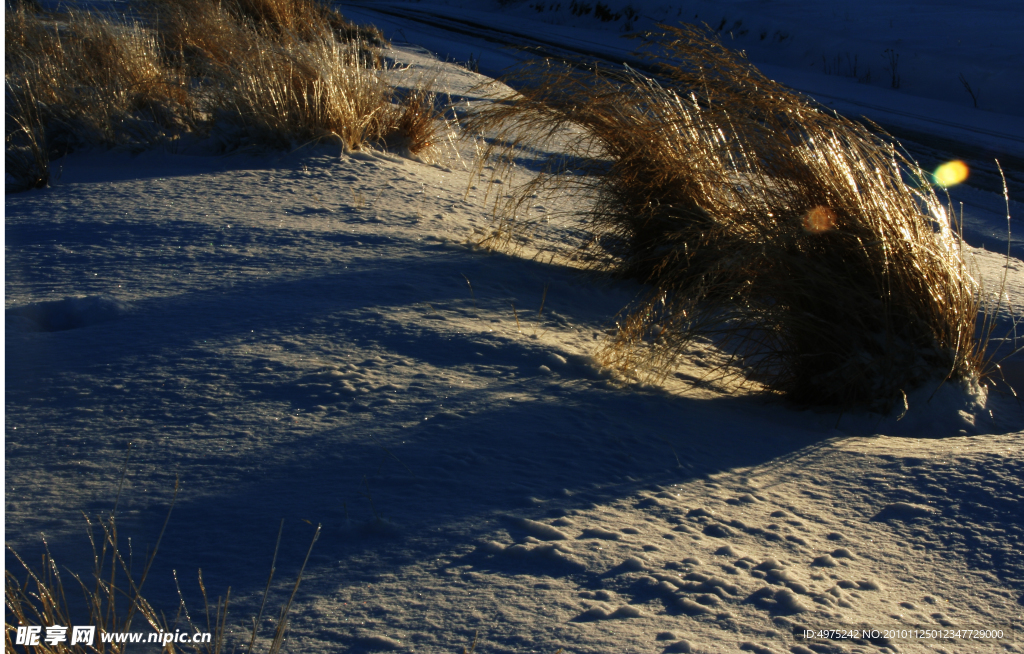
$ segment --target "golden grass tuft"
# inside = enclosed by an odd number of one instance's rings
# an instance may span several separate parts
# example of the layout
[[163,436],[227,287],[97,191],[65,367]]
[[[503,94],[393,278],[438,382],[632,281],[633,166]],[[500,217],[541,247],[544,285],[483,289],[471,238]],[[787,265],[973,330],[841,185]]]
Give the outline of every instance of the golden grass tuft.
[[264,142],[297,140],[301,142],[327,138],[341,142],[346,149],[357,149],[364,143],[382,141],[393,127],[391,116],[395,110],[391,103],[392,90],[381,68],[369,65],[361,58],[358,44],[341,44],[327,39],[310,43],[295,43],[286,48],[255,51],[237,64],[236,73],[219,93],[217,105],[223,119],[245,127],[251,138]]
[[404,94],[396,91],[380,48],[385,43],[377,29],[354,26],[326,4],[315,0],[150,0],[137,19],[113,20],[86,12],[43,13],[21,6],[5,12],[7,117],[6,133],[8,170],[26,188],[45,185],[46,174],[36,164],[86,146],[128,146],[137,148],[178,141],[189,134],[203,140],[215,130],[223,148],[229,150],[248,145],[289,148],[327,139],[353,151],[368,143],[387,144],[395,142],[414,154],[430,147],[445,123],[426,88]]
[[561,152],[543,159],[542,171],[494,202],[501,228],[489,244],[509,248],[530,225],[526,204],[540,193],[573,194],[588,208],[569,216],[583,238],[562,253],[589,266],[641,281],[651,290],[621,313],[618,335],[600,352],[603,362],[633,376],[666,375],[700,335],[709,337],[730,356],[724,374],[735,374],[800,403],[887,409],[913,388],[932,378],[955,380],[975,377],[982,366],[983,348],[974,339],[979,291],[963,260],[959,240],[923,172],[888,140],[858,123],[823,110],[812,101],[764,77],[754,66],[697,27],[664,27],[661,34],[648,34],[643,51],[659,72],[660,82],[629,69],[616,72],[544,61],[525,66],[504,80],[518,92],[503,96],[469,120],[469,129],[491,137],[483,161],[497,161],[497,175],[510,175],[520,153]]
[[[341,14],[326,4],[312,0],[230,0],[214,3],[197,0],[148,0],[150,22],[155,23],[168,51],[180,53],[192,64],[207,64],[226,72],[259,51],[272,50],[277,46],[288,48],[298,43],[314,43],[326,41],[363,44],[363,55],[380,61],[375,49],[386,45],[385,39],[375,27],[357,26],[345,20]],[[211,72],[201,67],[195,72],[206,73]]]
[[393,115],[387,141],[400,150],[405,150],[414,155],[435,148],[440,142],[444,134],[449,134],[449,124],[442,116],[437,107],[438,99],[436,93],[429,90],[435,80],[425,82],[421,79],[417,86],[404,95],[397,110]]
[[[226,44],[226,40],[214,38],[230,32],[231,27],[240,25],[272,41],[283,42],[296,40],[309,41],[319,40],[326,29],[340,41],[361,41],[373,46],[382,46],[386,41],[376,27],[361,27],[349,22],[336,10],[325,3],[314,0],[225,0],[215,3],[198,0],[147,0],[151,11],[157,19],[169,24],[160,30],[171,38],[171,46],[186,46],[201,42]],[[214,32],[198,32],[197,28],[221,28]]]
[[186,80],[175,70],[166,66],[157,37],[137,22],[115,23],[80,11],[54,16],[32,14],[22,7],[5,13],[5,73],[8,97],[14,99],[14,112],[8,107],[8,120],[31,122],[44,131],[51,154],[61,154],[84,143],[108,145],[155,140],[158,131],[173,133],[185,130],[194,119],[195,109]]

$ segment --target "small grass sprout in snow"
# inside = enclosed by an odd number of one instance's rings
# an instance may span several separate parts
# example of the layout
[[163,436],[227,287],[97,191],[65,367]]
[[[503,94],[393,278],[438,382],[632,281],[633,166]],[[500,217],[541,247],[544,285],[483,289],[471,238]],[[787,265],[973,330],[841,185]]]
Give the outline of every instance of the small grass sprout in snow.
[[[36,571],[11,549],[7,548],[28,575],[22,583],[13,572],[5,569],[5,600],[9,622],[5,623],[5,652],[32,652],[36,654],[119,654],[126,650],[127,643],[105,642],[104,636],[139,632],[134,617],[139,616],[154,634],[202,636],[197,642],[175,641],[162,643],[162,651],[168,654],[191,652],[198,654],[221,654],[226,651],[227,620],[231,589],[211,607],[200,570],[199,581],[206,614],[205,624],[194,624],[182,597],[176,622],[169,624],[163,612],[154,608],[142,593],[173,507],[173,501],[156,544],[146,561],[141,577],[133,577],[130,550],[127,556],[119,547],[115,512],[98,522],[103,534],[97,547],[92,522],[87,520],[94,563],[92,579],[87,582],[73,572],[64,572],[73,579],[84,599],[85,616],[81,615],[81,603],[68,600],[68,592],[57,564],[48,549],[42,558],[42,567]],[[283,645],[288,623],[288,618],[313,547],[321,534],[318,526],[287,601],[278,615],[266,651],[270,654],[277,654]],[[269,576],[257,617],[253,621],[246,653],[253,653],[275,571],[283,526],[282,520]],[[38,645],[17,645],[18,627],[42,626]],[[92,643],[72,643],[71,625],[90,625],[96,627]],[[65,642],[46,643],[46,627],[69,626]]]
[[659,72],[657,80],[630,69],[616,71],[544,61],[527,65],[505,79],[515,90],[469,119],[469,129],[490,137],[485,155],[497,163],[495,175],[512,179],[518,155],[542,159],[540,173],[514,185],[510,194],[495,201],[501,228],[489,244],[511,248],[532,225],[527,208],[540,193],[573,194],[581,209],[570,215],[580,239],[567,246],[566,258],[645,283],[650,291],[621,313],[617,335],[601,352],[602,361],[633,376],[666,375],[700,335],[709,337],[731,357],[723,370],[801,403],[889,409],[926,380],[973,380],[983,365],[983,348],[974,338],[979,306],[977,286],[962,258],[961,244],[923,171],[887,140],[860,124],[825,111],[808,99],[766,78],[753,65],[695,26],[648,34],[642,51]]
[[[155,546],[146,561],[142,575],[133,578],[131,554],[125,555],[119,547],[116,507],[108,517],[98,521],[102,534],[98,546],[92,522],[87,519],[89,529],[88,534],[93,553],[93,578],[87,581],[72,572],[66,571],[79,588],[66,588],[60,571],[48,548],[43,556],[41,569],[33,570],[12,548],[7,549],[27,573],[27,577],[23,583],[10,570],[5,570],[5,603],[9,622],[5,622],[5,652],[16,652],[18,627],[39,626],[43,628],[38,645],[22,645],[22,651],[40,654],[108,652],[118,654],[124,650],[125,643],[103,643],[104,635],[131,632],[135,617],[139,616],[154,632],[173,633],[162,616],[143,596],[142,592],[170,517],[169,512]],[[96,626],[93,644],[72,643],[71,624]],[[45,627],[67,626],[66,642],[47,643]],[[80,592],[84,598],[86,616],[79,615],[73,608],[80,605],[68,601],[67,592]],[[173,495],[176,500],[178,489],[177,484]]]

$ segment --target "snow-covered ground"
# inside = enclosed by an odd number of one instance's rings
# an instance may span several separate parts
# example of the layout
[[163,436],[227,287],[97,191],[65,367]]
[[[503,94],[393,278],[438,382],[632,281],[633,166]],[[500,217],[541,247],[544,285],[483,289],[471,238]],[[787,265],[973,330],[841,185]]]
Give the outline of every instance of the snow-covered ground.
[[[1015,0],[980,0],[967,7],[957,0],[931,2],[863,0],[854,6],[841,1],[809,2],[797,0],[509,0],[418,0],[414,2],[370,2],[351,0],[339,3],[351,17],[360,9],[375,11],[388,9],[414,20],[419,14],[432,14],[554,41],[563,46],[610,52],[632,47],[616,43],[616,36],[683,21],[707,25],[720,34],[728,46],[743,51],[758,64],[852,81],[867,87],[894,89],[918,98],[931,98],[999,114],[1024,116],[1024,81],[1019,72],[1024,65],[1024,52],[1018,43],[1024,27],[1024,14]],[[457,52],[466,45],[438,39],[431,45],[444,54]]]
[[[78,154],[59,163],[50,189],[6,196],[5,541],[34,562],[44,537],[58,562],[84,574],[92,563],[82,515],[110,510],[128,442],[133,444],[119,525],[138,559],[154,543],[177,477],[183,487],[144,594],[170,616],[177,605],[172,569],[194,616],[202,611],[196,569],[213,597],[232,587],[231,622],[239,635],[257,611],[281,518],[286,519],[273,600],[283,604],[317,523],[324,525],[293,610],[285,652],[462,652],[538,652],[956,652],[1024,651],[1024,408],[999,385],[983,405],[959,388],[925,389],[904,418],[799,410],[752,393],[699,382],[713,353],[698,351],[663,388],[621,387],[589,358],[639,287],[472,246],[492,225],[483,194],[503,185],[469,171],[472,143],[439,152],[434,165],[383,155],[341,156],[331,148],[220,158],[167,152]],[[969,182],[952,192],[963,205],[979,273],[1018,307],[1024,296],[1023,263],[991,252],[1006,249],[1006,211],[1002,195]],[[885,638],[885,629],[1003,629],[1003,640]],[[472,101],[482,77],[450,65],[441,80],[452,96]],[[804,639],[804,629],[877,629],[872,640]],[[405,46],[392,54],[415,68],[433,66],[422,47]],[[471,42],[483,70],[515,56]],[[421,45],[435,52],[458,46],[436,28]],[[1006,376],[1024,392],[1024,366],[1011,357]],[[1003,47],[991,62],[1021,57],[1014,44],[992,36]],[[760,3],[758,11],[782,25],[781,3]],[[793,42],[812,30],[819,12],[792,30]],[[908,10],[897,34],[915,35]],[[861,93],[846,92],[843,102],[870,104]],[[1013,320],[1003,304],[1000,326]]]
[[[563,56],[600,57],[612,64],[644,65],[633,53],[637,43],[626,34],[684,21],[707,24],[731,47],[743,52],[769,76],[851,117],[865,116],[902,140],[919,163],[930,169],[951,158],[964,159],[972,166],[972,185],[996,191],[1002,187],[994,159],[1008,166],[1010,188],[1024,193],[1024,53],[1018,42],[1024,30],[1024,14],[1016,0],[991,0],[966,7],[961,3],[864,1],[851,8],[850,3],[771,0],[672,0],[610,0],[606,2],[579,0],[424,0],[413,2],[349,1],[339,4],[349,18],[378,25],[389,38],[428,48],[442,59],[471,63],[483,73],[496,76],[512,64],[538,51]],[[602,4],[614,18],[603,21],[594,15]],[[526,55],[502,44],[528,45],[532,50]],[[897,63],[887,62],[890,53],[897,56]],[[895,84],[890,70],[894,68],[899,81]],[[975,104],[963,81],[979,101]]]

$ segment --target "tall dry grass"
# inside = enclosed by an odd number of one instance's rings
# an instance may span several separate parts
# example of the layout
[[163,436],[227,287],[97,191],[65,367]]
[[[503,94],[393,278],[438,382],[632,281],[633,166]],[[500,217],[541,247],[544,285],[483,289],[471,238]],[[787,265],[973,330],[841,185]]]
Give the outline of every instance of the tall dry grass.
[[55,15],[33,12],[29,6],[23,5],[5,12],[5,150],[6,172],[18,180],[15,187],[34,188],[47,184],[49,160],[85,146],[148,145],[177,136],[195,127],[197,107],[188,90],[188,83],[178,70],[166,66],[157,37],[138,23],[116,23],[78,11]]
[[[15,180],[15,190],[23,190],[46,187],[50,179],[49,153],[41,117],[35,103],[28,98],[17,96],[9,84],[5,86],[5,106],[13,108],[6,114],[5,129],[5,171]],[[17,171],[16,176],[10,171]]]
[[221,64],[230,61],[233,55],[228,51],[239,27],[259,34],[267,40],[280,43],[294,41],[314,41],[322,39],[325,31],[340,41],[360,41],[374,47],[385,46],[385,39],[376,27],[358,26],[348,21],[335,9],[326,3],[315,0],[226,0],[214,3],[197,0],[147,0],[148,12],[161,25],[160,30],[168,39],[169,48],[182,50],[197,47],[205,55],[216,54]]
[[[89,540],[92,547],[93,567],[91,578],[84,578],[69,570],[63,572],[47,548],[37,569],[32,567],[8,546],[8,550],[19,563],[25,576],[23,582],[13,571],[5,570],[5,652],[32,654],[120,654],[130,648],[128,643],[104,642],[104,635],[144,634],[143,642],[147,642],[148,634],[210,635],[196,642],[162,642],[163,653],[222,654],[228,650],[228,616],[231,588],[211,606],[200,570],[198,578],[204,606],[205,622],[196,624],[182,597],[174,621],[168,622],[165,612],[155,607],[145,598],[143,591],[175,504],[173,499],[157,541],[145,560],[141,574],[134,573],[130,546],[127,553],[120,547],[116,516],[117,502],[109,515],[98,520],[96,525],[87,519]],[[288,617],[313,548],[321,533],[318,526],[287,601],[277,617],[266,652],[276,654],[281,650],[287,630]],[[246,652],[253,654],[274,576],[283,527],[282,520],[269,576],[258,615],[253,621]],[[17,644],[18,626],[42,626],[38,645]],[[73,625],[96,627],[92,643],[71,643]],[[66,626],[64,641],[46,642],[47,627]]]
[[[85,579],[70,571],[64,571],[74,582],[65,586],[64,577],[47,546],[40,568],[34,569],[8,546],[8,550],[21,566],[26,575],[24,583],[11,571],[5,569],[5,652],[23,651],[43,654],[100,652],[118,654],[124,649],[124,644],[106,644],[102,642],[104,634],[130,632],[137,615],[154,631],[171,632],[163,616],[141,595],[170,517],[170,510],[152,551],[145,561],[141,575],[133,575],[131,554],[125,555],[120,548],[116,518],[117,500],[110,515],[97,521],[102,535],[97,539],[93,523],[87,519],[89,540],[92,548],[93,564],[92,579]],[[18,626],[42,626],[38,645],[18,645],[16,636]],[[78,643],[71,645],[73,625],[95,626],[96,631],[93,646]],[[64,642],[45,643],[46,627],[62,626],[67,628]],[[83,597],[84,603],[69,602],[68,593]],[[171,505],[172,511],[178,490],[177,483]],[[118,500],[125,475],[122,469]]]
[[172,132],[184,130],[195,115],[195,104],[188,91],[187,80],[176,70],[166,64],[157,35],[136,22],[117,23],[86,13],[74,11],[63,15],[47,16],[31,13],[22,7],[5,13],[5,72],[9,91],[25,106],[33,105],[46,128],[51,147],[73,147],[80,142],[113,144],[150,138],[150,130],[142,125],[148,122]]
[[378,29],[353,26],[334,10],[311,0],[232,0],[217,4],[193,0],[154,0],[155,16],[169,48],[176,48],[193,71],[193,77],[206,80],[217,117],[235,128],[248,141],[285,145],[325,139],[339,142],[345,149],[354,150],[367,143],[376,143],[418,154],[431,147],[447,125],[429,88],[432,80],[423,80],[412,94],[398,93],[379,47],[385,43]]
[[378,30],[353,25],[324,3],[314,0],[150,0],[136,19],[114,20],[85,12],[41,13],[23,5],[5,12],[6,131],[8,172],[20,177],[23,188],[45,185],[47,160],[86,146],[146,147],[159,143],[180,143],[186,137],[202,141],[214,133],[222,150],[252,145],[260,147],[296,147],[313,141],[334,141],[353,151],[369,143],[398,147],[415,154],[429,147],[447,126],[428,88],[413,94],[399,93],[380,49],[384,42]]
[[258,50],[238,63],[230,80],[217,91],[217,104],[220,120],[244,129],[247,138],[266,143],[278,142],[282,145],[320,139],[336,140],[349,149],[357,149],[364,143],[381,141],[393,130],[395,114],[400,110],[391,104],[392,89],[381,69],[368,64],[361,58],[357,45],[322,40],[317,42],[292,44],[287,48]]
[[966,379],[978,374],[983,353],[974,338],[979,296],[943,207],[917,165],[903,157],[891,141],[860,124],[824,110],[808,99],[766,78],[751,64],[697,27],[665,28],[661,34],[649,34],[641,50],[659,70],[660,82],[631,70],[617,72],[545,61],[526,66],[504,80],[518,92],[503,96],[470,120],[470,129],[490,137],[487,154],[503,177],[510,174],[520,153],[560,152],[542,159],[541,172],[495,202],[502,228],[490,244],[506,248],[531,227],[527,205],[540,193],[575,194],[587,208],[571,216],[582,239],[565,254],[592,267],[644,282],[650,291],[621,313],[618,334],[601,352],[602,361],[631,375],[666,375],[700,335],[709,337],[730,356],[723,370],[801,403],[886,409],[928,379]]

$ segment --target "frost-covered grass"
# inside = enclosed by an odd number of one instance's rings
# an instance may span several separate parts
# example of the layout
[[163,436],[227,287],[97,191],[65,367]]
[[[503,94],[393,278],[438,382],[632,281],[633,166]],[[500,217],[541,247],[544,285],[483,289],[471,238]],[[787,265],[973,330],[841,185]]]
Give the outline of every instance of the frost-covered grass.
[[582,240],[562,254],[648,285],[646,297],[624,310],[616,340],[604,351],[603,361],[628,372],[668,374],[698,336],[710,336],[732,355],[725,369],[803,404],[890,408],[928,379],[971,380],[983,372],[985,344],[975,339],[980,293],[962,257],[960,241],[922,169],[898,153],[896,145],[856,122],[825,112],[810,100],[765,77],[754,66],[697,27],[681,27],[650,36],[648,45],[665,85],[631,71],[606,73],[547,63],[526,67],[508,80],[517,90],[474,116],[472,127],[496,135],[487,153],[510,173],[519,148],[553,153],[539,174],[496,201],[505,223],[496,245],[509,246],[530,223],[525,208],[539,193],[572,194],[588,199],[573,210]]
[[97,13],[74,11],[56,14],[30,11],[23,4],[5,13],[7,118],[6,139],[7,172],[16,180],[12,190],[44,186],[48,179],[48,160],[88,146],[144,148],[159,143],[180,147],[191,136],[219,149],[231,150],[246,146],[292,148],[314,141],[333,141],[352,151],[373,142],[415,154],[430,147],[444,126],[431,93],[421,88],[401,94],[378,48],[384,43],[375,29],[355,27],[326,5],[308,0],[236,0],[219,4],[184,0],[156,0],[135,17],[116,19]]

